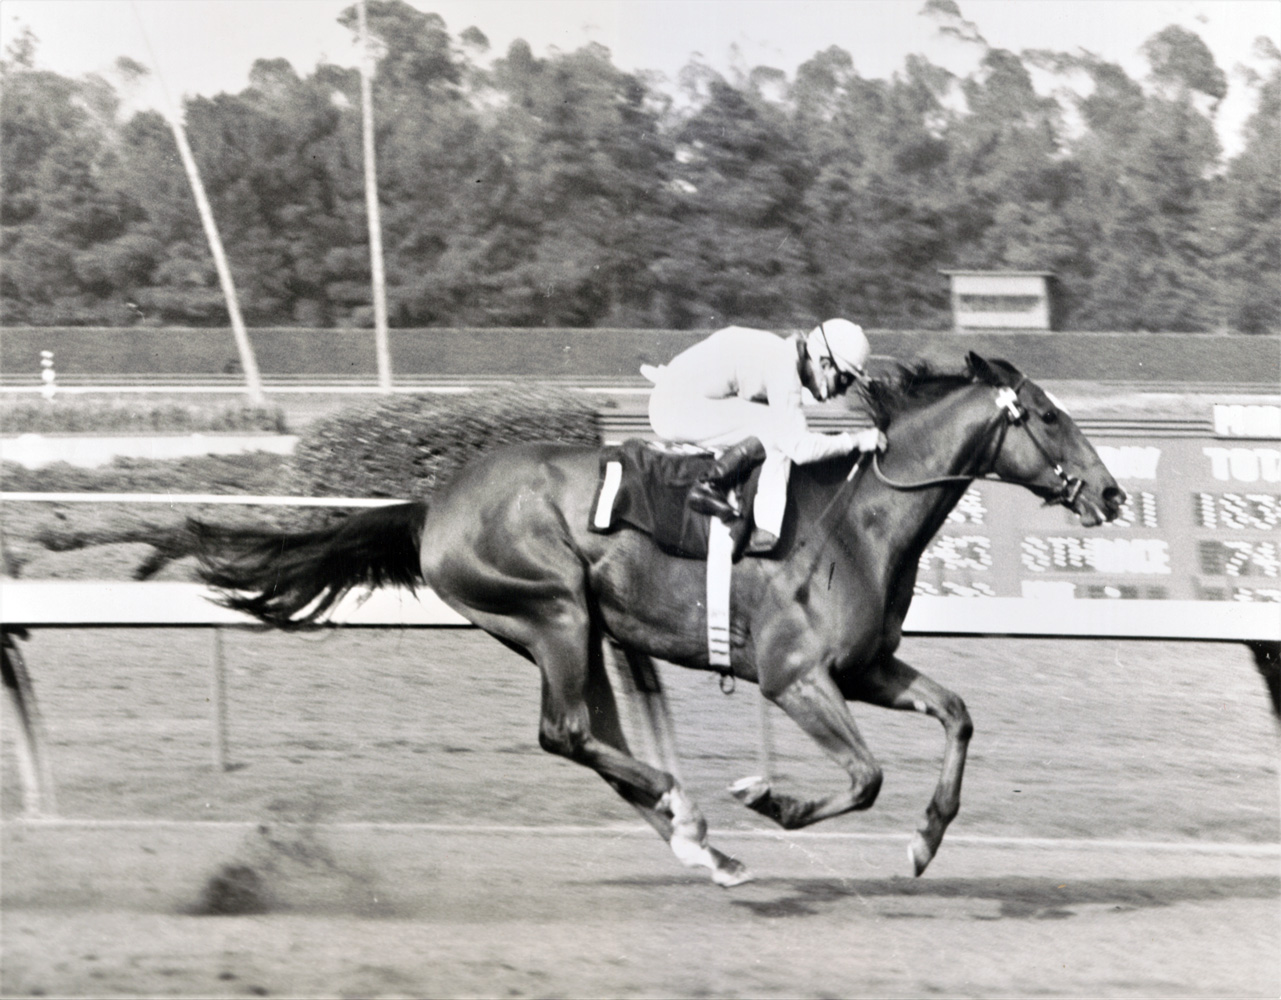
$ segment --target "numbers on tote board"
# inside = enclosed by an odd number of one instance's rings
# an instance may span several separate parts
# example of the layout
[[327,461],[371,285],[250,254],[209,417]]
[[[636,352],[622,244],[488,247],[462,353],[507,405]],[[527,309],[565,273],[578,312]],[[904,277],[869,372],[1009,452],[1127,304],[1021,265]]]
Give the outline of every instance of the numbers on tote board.
[[1204,540],[1199,543],[1200,571],[1206,575],[1231,577],[1260,576],[1267,578],[1278,578],[1281,563],[1277,544],[1269,541],[1236,541]]
[[1281,496],[1273,494],[1242,494],[1232,493],[1214,494],[1201,492],[1193,495],[1196,522],[1199,527],[1212,529],[1225,528],[1236,530],[1275,530],[1281,523]]

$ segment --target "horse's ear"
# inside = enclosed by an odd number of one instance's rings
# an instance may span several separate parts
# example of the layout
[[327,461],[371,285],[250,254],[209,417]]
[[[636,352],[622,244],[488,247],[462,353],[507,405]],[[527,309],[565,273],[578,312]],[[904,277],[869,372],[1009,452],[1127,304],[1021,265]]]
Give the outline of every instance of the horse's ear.
[[1001,386],[1005,383],[1002,375],[990,362],[974,351],[970,351],[967,355],[967,364],[970,372],[975,378],[992,386]]

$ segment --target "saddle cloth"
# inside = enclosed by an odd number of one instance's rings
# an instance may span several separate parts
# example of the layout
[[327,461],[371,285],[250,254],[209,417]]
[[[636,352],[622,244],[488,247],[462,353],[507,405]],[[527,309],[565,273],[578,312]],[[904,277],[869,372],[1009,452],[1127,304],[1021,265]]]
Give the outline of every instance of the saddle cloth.
[[[626,525],[647,534],[666,552],[680,557],[703,560],[707,559],[710,516],[691,511],[685,504],[689,490],[714,462],[713,453],[700,451],[693,453],[681,448],[633,439],[605,448],[601,451],[600,476],[592,508],[590,530],[604,534]],[[750,512],[760,472],[758,465],[741,490],[740,509]],[[750,518],[743,518],[731,526],[735,554],[740,552],[750,532]]]

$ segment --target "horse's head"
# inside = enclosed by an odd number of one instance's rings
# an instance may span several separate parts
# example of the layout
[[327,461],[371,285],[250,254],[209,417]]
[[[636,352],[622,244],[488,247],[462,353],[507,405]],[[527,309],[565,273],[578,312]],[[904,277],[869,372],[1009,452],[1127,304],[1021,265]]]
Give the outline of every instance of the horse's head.
[[1083,526],[1090,527],[1116,519],[1127,497],[1078,426],[1042,389],[1006,361],[988,360],[971,351],[967,358],[969,372],[975,381],[994,388],[993,404],[1000,409],[1007,424],[991,470],[1000,479],[1023,486],[1050,503],[1061,504],[1076,513]]

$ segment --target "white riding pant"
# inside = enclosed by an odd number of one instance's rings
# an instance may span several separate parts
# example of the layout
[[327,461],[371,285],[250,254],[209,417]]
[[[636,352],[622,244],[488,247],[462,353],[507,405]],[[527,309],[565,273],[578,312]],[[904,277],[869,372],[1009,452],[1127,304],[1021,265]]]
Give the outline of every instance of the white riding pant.
[[721,451],[754,436],[760,440],[766,452],[753,509],[756,526],[781,536],[786,504],[787,486],[792,462],[783,449],[783,444],[805,430],[804,414],[797,410],[794,415],[768,405],[736,397],[709,399],[656,388],[650,395],[648,412],[652,428],[659,437],[669,441],[693,444]]

